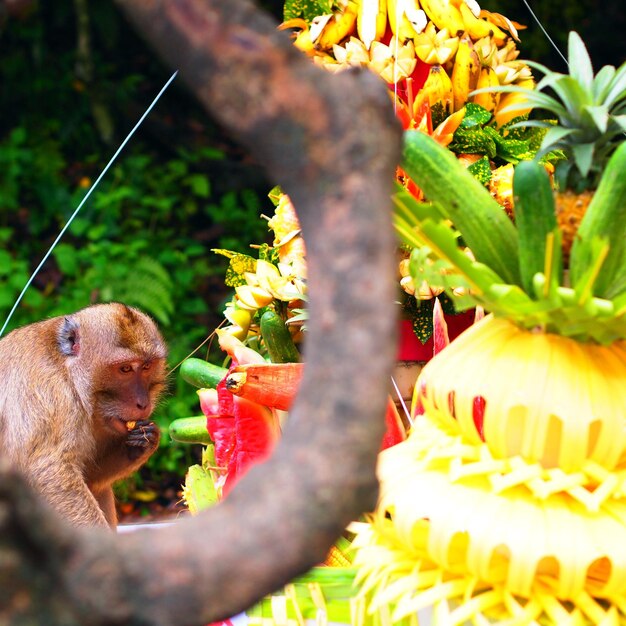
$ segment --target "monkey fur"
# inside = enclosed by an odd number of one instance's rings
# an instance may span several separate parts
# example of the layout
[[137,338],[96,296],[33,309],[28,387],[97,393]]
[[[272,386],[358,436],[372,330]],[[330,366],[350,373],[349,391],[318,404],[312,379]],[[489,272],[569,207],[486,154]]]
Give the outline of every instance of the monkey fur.
[[160,430],[149,418],[165,385],[166,373],[166,346],[154,322],[139,310],[117,303],[90,306],[71,315],[53,318],[16,329],[0,340],[0,454],[22,472],[33,487],[50,505],[73,524],[116,527],[117,521],[112,484],[138,469],[158,447]]

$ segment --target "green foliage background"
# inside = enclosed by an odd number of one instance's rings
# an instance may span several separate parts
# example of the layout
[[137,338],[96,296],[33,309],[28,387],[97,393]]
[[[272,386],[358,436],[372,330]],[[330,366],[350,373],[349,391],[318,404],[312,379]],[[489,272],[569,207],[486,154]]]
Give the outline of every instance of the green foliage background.
[[[118,300],[139,307],[156,318],[169,344],[171,368],[180,362],[222,321],[222,305],[228,295],[223,280],[227,260],[209,251],[214,247],[248,252],[250,243],[264,241],[269,230],[259,214],[273,210],[267,194],[271,187],[259,168],[210,121],[178,83],[174,83],[99,185],[33,283],[7,329],[75,310],[91,303]],[[24,13],[6,16],[0,36],[3,51],[0,66],[0,299],[0,327],[29,277],[112,154],[170,75],[125,23],[113,3],[60,0],[54,3],[25,3]],[[168,474],[183,476],[196,450],[168,439],[167,426],[172,419],[200,413],[195,391],[173,373],[166,398],[154,417],[163,429],[162,445],[142,474],[158,480]],[[85,54],[84,37],[90,40]],[[76,26],[86,19],[87,28]]]

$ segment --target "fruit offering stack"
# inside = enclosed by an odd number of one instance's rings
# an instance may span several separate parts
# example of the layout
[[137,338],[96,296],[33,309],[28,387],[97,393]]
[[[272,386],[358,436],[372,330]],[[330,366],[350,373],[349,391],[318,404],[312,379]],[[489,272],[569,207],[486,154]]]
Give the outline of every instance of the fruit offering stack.
[[[604,66],[595,75],[583,41],[573,32],[569,38],[569,72],[563,75],[533,64],[545,76],[528,96],[554,122],[534,120],[550,125],[540,152],[560,148],[565,156],[554,171],[560,193],[554,194],[545,168],[536,160],[518,163],[514,176],[515,213],[513,222],[452,154],[423,132],[407,131],[403,165],[433,204],[421,204],[405,191],[397,193],[395,222],[399,235],[414,248],[409,265],[416,284],[425,279],[457,300],[460,308],[479,304],[490,314],[457,338],[425,366],[417,382],[412,411],[413,425],[407,440],[380,455],[381,497],[369,524],[361,524],[355,544],[362,592],[371,594],[370,611],[388,607],[392,623],[429,608],[432,626],[505,624],[509,626],[626,625],[626,165],[626,63],[619,68]],[[558,208],[561,194],[584,194],[582,218],[571,242],[566,242]],[[459,238],[473,251],[471,259],[459,243]],[[452,291],[458,284],[466,288],[462,294]]]
[[527,65],[518,59],[518,31],[522,26],[499,14],[481,9],[476,0],[340,0],[332,5],[336,9],[331,13],[315,15],[322,3],[308,3],[313,6],[308,14],[301,9],[302,3],[287,2],[285,6],[285,21],[281,27],[295,29],[295,45],[313,57],[314,61],[335,72],[351,66],[367,66],[382,77],[390,86],[399,115],[408,129],[424,122],[424,103],[429,104],[435,127],[470,102],[478,104],[494,115],[499,127],[511,120],[513,116],[504,110],[520,96],[485,93],[470,96],[472,90],[500,85],[532,86],[532,75]]

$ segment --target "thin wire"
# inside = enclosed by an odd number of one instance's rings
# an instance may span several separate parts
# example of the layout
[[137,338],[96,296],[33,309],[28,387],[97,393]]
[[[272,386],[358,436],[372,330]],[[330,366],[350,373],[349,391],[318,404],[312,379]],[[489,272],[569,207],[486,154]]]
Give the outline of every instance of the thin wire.
[[554,48],[564,61],[567,67],[570,67],[567,59],[550,36],[539,19],[533,11],[529,4],[527,0],[523,0],[524,3],[531,15],[534,19],[548,40]]
[[123,149],[139,127],[177,75],[177,69],[162,88],[136,124],[128,134],[109,161],[97,179],[92,185],[59,234],[45,255],[28,280],[8,315],[0,331],[0,338],[5,330],[20,302],[36,276],[83,206]]
[[401,3],[397,2],[395,6],[395,12],[396,32],[394,36],[395,40],[395,49],[393,69],[394,91],[394,113],[397,113],[398,91],[398,61],[399,33],[400,19],[403,15],[403,13],[399,12]]
[[415,424],[408,409],[398,386],[393,376],[391,376],[391,380],[401,405],[408,420],[412,427]]

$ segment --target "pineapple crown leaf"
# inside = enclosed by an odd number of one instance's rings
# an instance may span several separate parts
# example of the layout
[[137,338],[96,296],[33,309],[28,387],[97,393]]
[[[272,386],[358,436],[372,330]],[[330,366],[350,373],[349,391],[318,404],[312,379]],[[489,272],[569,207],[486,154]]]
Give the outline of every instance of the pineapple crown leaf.
[[[502,112],[515,112],[526,107],[545,112],[556,119],[563,131],[552,130],[547,133],[541,148],[541,155],[552,149],[562,149],[574,163],[573,169],[560,162],[559,168],[567,169],[569,174],[568,181],[573,185],[579,178],[585,187],[594,189],[597,185],[601,171],[626,129],[626,61],[617,69],[610,65],[604,66],[594,75],[593,67],[586,47],[580,36],[572,30],[568,40],[568,73],[555,72],[540,63],[525,61],[528,66],[543,75],[534,88],[511,85],[483,88],[472,93],[496,92],[525,94],[525,101],[505,107]],[[519,122],[519,126],[547,126],[550,122],[546,120],[528,120]]]
[[606,97],[611,89],[616,70],[614,66],[608,65],[601,68],[594,79],[591,92],[592,90],[594,101],[607,101]]
[[574,160],[576,166],[584,178],[588,175],[591,169],[593,161],[595,145],[592,141],[589,143],[583,143],[573,144],[571,147]]
[[590,91],[593,83],[594,77],[593,69],[590,57],[584,44],[580,36],[574,31],[570,31],[568,39],[568,65],[569,71],[573,79],[586,91]]
[[[615,71],[611,79],[602,91],[606,93],[604,100],[610,107],[615,106],[626,99],[626,61]],[[603,76],[603,81],[606,80]]]

